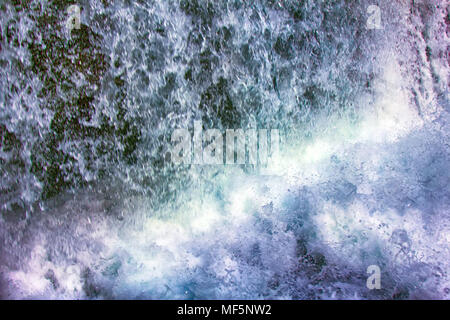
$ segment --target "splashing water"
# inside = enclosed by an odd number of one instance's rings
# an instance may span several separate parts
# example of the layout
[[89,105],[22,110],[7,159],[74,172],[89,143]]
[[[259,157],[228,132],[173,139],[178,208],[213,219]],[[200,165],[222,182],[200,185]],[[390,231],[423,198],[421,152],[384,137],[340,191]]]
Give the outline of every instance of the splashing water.
[[[367,28],[369,1],[211,1],[54,1],[8,1],[0,6],[1,161],[0,288],[1,298],[93,299],[450,299],[450,204],[449,193],[448,14],[444,1],[380,1],[381,28]],[[176,165],[170,160],[171,134],[176,128],[193,128],[193,120],[202,120],[205,129],[272,128],[282,132],[281,151],[265,166],[239,165],[216,166]],[[380,266],[382,288],[370,291],[366,285],[369,265]],[[80,5],[80,28],[66,29],[68,6]]]

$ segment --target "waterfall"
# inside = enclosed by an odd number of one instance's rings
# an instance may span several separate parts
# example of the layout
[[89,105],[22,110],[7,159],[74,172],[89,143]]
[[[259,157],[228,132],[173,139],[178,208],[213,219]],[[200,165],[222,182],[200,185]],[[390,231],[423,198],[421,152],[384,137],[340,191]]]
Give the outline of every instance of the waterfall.
[[[8,0],[0,3],[0,299],[450,299],[449,105],[448,92],[448,7],[444,1],[251,0],[159,0],[137,1]],[[380,270],[380,289],[368,287],[369,270]]]

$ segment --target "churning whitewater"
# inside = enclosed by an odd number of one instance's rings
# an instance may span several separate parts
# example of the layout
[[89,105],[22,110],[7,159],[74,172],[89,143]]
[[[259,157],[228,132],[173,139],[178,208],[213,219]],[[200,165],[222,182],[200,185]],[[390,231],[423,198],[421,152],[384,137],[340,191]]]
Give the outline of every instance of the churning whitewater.
[[[446,0],[399,1],[297,0],[150,0],[146,1],[106,0],[8,0],[0,2],[0,299],[450,299],[450,108],[448,96],[450,19]],[[267,164],[244,148],[225,154],[226,137],[208,132],[276,132],[278,153],[271,152],[274,139],[253,144],[260,152],[267,142]],[[379,270],[379,286],[370,286],[368,269]],[[212,155],[220,157],[214,163],[198,161]],[[187,148],[175,147],[182,140]],[[184,137],[173,136],[182,129]]]

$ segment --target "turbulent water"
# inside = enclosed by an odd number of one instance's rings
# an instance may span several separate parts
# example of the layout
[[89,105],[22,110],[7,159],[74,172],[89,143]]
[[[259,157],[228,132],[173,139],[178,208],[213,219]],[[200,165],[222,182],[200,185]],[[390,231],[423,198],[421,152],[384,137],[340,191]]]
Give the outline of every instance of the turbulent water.
[[[129,1],[10,0],[0,2],[0,299],[450,299],[450,158],[449,49],[450,19],[446,0],[357,1],[343,0],[217,0],[151,0]],[[194,121],[202,121],[203,129],[279,129],[281,150],[265,165],[220,165],[174,164],[171,136],[175,129],[186,128],[193,132]],[[381,288],[367,287],[368,267],[374,265],[381,269]],[[68,29],[69,5],[80,6],[80,28]]]

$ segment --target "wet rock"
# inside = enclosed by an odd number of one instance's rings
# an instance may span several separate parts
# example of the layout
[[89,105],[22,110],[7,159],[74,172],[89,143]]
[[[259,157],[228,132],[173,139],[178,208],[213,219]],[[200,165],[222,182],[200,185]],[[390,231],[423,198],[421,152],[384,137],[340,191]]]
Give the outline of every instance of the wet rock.
[[49,269],[46,273],[44,277],[51,283],[54,290],[57,290],[59,287],[60,286],[55,274],[53,270],[51,269]]

